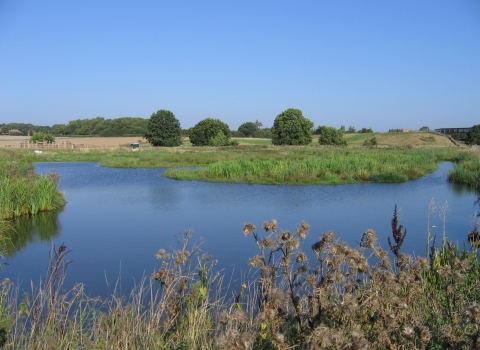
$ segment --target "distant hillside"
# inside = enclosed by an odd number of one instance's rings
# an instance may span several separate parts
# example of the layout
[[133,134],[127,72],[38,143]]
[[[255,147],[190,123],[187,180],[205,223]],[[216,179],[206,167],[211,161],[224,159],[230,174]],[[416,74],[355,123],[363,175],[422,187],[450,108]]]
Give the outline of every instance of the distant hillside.
[[349,145],[362,145],[364,141],[373,137],[377,137],[378,145],[407,145],[444,146],[452,146],[453,144],[448,137],[426,132],[408,132],[392,133],[388,132],[386,133],[365,133],[345,134],[344,137],[348,144]]

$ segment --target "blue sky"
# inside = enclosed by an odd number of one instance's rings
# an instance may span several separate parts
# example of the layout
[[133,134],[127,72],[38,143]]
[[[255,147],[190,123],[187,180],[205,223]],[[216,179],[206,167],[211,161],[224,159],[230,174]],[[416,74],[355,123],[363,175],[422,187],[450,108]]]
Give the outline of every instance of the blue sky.
[[88,0],[49,1],[0,0],[0,123],[17,122],[49,125],[87,118],[148,117],[158,109],[170,109],[185,129],[208,117],[219,118],[235,130],[242,122],[259,120],[266,126],[271,126],[276,116],[287,108],[299,108],[315,125],[371,127],[376,131],[386,131],[391,128],[460,127],[480,124],[480,1],[476,0],[287,1],[128,1]]

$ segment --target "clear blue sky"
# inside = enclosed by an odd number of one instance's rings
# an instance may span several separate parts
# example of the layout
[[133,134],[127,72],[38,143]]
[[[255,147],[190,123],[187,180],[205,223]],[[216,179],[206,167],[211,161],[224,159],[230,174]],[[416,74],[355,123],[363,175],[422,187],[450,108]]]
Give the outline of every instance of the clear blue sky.
[[386,131],[390,128],[459,127],[480,124],[480,0],[435,0],[273,1],[183,1],[31,0],[0,0],[0,123],[19,122],[47,125],[100,116],[108,119],[127,116],[147,118],[158,109],[171,109],[185,129],[208,117],[219,118],[235,129],[244,122],[258,120],[270,127],[275,117],[287,108],[299,108],[315,125],[371,127],[376,131]]

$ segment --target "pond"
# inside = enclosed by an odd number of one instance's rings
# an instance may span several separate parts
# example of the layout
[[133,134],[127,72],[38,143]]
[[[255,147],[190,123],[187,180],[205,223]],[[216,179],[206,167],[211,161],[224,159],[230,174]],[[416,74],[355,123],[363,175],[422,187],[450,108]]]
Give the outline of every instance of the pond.
[[[425,213],[432,196],[441,205],[448,204],[446,219],[446,231],[449,241],[464,241],[468,231],[472,229],[476,195],[466,189],[446,182],[446,174],[452,165],[442,162],[436,172],[417,180],[399,184],[378,184],[372,183],[330,186],[278,186],[177,181],[160,177],[164,169],[121,169],[100,167],[98,163],[39,163],[34,166],[38,174],[56,170],[61,176],[60,190],[64,192],[67,203],[62,212],[42,214],[36,217],[19,219],[14,223],[17,232],[11,236],[17,247],[10,254],[2,274],[28,290],[30,279],[37,284],[47,268],[49,250],[64,243],[71,252],[67,257],[75,261],[68,267],[66,283],[69,287],[75,282],[84,283],[87,294],[105,296],[112,293],[118,280],[124,292],[128,292],[134,283],[158,269],[159,261],[155,259],[155,252],[177,242],[173,234],[189,229],[195,230],[194,241],[203,240],[202,251],[213,255],[228,276],[238,277],[241,271],[248,271],[247,260],[257,252],[252,236],[243,236],[243,224],[250,221],[260,229],[263,222],[275,218],[280,228],[294,230],[303,219],[311,225],[310,235],[302,245],[307,250],[323,233],[333,230],[339,240],[355,245],[365,230],[374,229],[383,248],[388,250],[387,238],[391,233],[391,222],[394,206],[398,205],[401,225],[408,229],[403,251],[424,256],[427,243],[428,222]],[[443,223],[437,212],[431,222],[434,235],[441,239],[443,232]]]

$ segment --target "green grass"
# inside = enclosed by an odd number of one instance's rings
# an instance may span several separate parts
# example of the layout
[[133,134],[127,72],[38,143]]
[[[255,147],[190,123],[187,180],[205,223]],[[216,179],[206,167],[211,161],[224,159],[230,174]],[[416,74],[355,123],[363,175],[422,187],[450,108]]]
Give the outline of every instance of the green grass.
[[455,165],[448,175],[448,181],[455,183],[464,184],[477,190],[480,191],[480,158],[477,154],[465,153]]
[[[478,179],[478,154],[470,153],[465,148],[445,147],[416,148],[407,146],[383,148],[348,147],[294,146],[272,146],[264,144],[254,144],[259,139],[243,139],[253,144],[241,144],[235,147],[200,147],[150,148],[135,152],[128,150],[91,150],[87,152],[79,150],[50,150],[34,157],[25,150],[18,150],[12,153],[25,160],[19,162],[20,172],[27,173],[32,161],[43,162],[77,162],[86,161],[99,162],[101,166],[121,168],[173,168],[166,172],[165,176],[176,179],[227,182],[266,183],[267,184],[337,184],[369,181],[378,182],[401,182],[418,178],[435,170],[439,161],[454,161],[457,165],[449,178],[451,182],[466,183],[473,187]],[[205,167],[194,171],[173,169],[183,167]],[[0,156],[8,157],[8,151],[0,149]],[[353,137],[363,137],[368,134],[354,134]],[[265,142],[270,140],[259,140]]]
[[55,172],[42,176],[39,175],[34,172],[32,162],[34,158],[27,154],[9,153],[0,158],[0,196],[1,200],[0,211],[0,219],[11,219],[25,215],[34,215],[41,211],[47,211],[54,210],[64,205],[63,195],[57,191],[58,176]]
[[172,179],[232,182],[260,183],[267,184],[332,184],[366,182],[402,182],[418,178],[436,170],[439,161],[454,156],[432,150],[418,149],[407,149],[401,150],[393,149],[371,150],[359,149],[355,150],[341,149],[323,149],[301,157],[295,157],[295,154],[284,154],[278,157],[266,159],[256,158],[234,159],[221,161],[196,169],[169,169],[162,175]]

